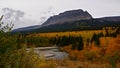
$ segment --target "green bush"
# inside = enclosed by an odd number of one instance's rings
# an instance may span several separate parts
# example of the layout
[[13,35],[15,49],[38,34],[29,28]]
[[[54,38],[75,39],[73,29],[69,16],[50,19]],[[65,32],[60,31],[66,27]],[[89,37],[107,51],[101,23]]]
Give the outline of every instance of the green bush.
[[[21,35],[10,35],[10,31],[13,26],[10,27],[9,25],[3,26],[2,24],[4,23],[1,23],[1,21],[3,17],[3,15],[0,19],[0,68],[38,68],[42,67],[40,65],[44,63],[45,64],[44,67],[47,66],[49,66],[46,68],[51,68],[52,64],[53,65],[52,63],[50,64],[45,63],[47,62],[42,62],[40,57],[36,54],[35,55],[34,50],[27,51],[26,49],[26,45],[25,43],[23,44],[20,43],[20,39],[19,36]],[[55,68],[53,66],[52,68]]]

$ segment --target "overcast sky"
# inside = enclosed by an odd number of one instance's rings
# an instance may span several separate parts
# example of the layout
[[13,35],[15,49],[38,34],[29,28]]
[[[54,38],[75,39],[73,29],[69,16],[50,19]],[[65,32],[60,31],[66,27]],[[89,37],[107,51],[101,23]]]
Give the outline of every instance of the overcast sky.
[[28,26],[42,24],[45,20],[51,16],[55,15],[68,10],[83,9],[84,11],[86,10],[95,18],[109,16],[120,16],[120,0],[0,0],[0,15],[4,14],[5,16],[3,21],[8,22],[12,21],[15,24],[14,29],[17,28]]

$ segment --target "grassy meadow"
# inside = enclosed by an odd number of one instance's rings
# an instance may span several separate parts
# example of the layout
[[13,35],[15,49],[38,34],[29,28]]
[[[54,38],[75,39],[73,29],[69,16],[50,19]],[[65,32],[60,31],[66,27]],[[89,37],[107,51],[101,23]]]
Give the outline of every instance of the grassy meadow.
[[104,32],[104,30],[89,30],[87,31],[75,31],[61,32],[56,32],[46,33],[42,33],[32,34],[28,35],[28,37],[34,35],[34,37],[45,37],[49,38],[53,37],[66,36],[80,36],[80,35],[85,38],[91,38],[94,33],[97,33]]

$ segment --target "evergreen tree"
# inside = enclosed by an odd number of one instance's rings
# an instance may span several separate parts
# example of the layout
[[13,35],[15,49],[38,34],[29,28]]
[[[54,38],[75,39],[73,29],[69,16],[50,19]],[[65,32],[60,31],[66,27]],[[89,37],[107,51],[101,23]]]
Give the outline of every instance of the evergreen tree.
[[104,36],[109,36],[109,33],[107,28],[105,29],[106,35]]
[[116,30],[116,34],[120,34],[120,26],[118,26],[118,28]]
[[83,39],[80,35],[79,39],[78,43],[79,42],[77,50],[83,50],[84,45],[83,40]]
[[91,39],[91,44],[94,40],[95,42],[95,40],[97,36],[97,35],[98,34],[94,33]]
[[100,46],[100,39],[99,41],[100,36],[95,33],[94,32],[92,39],[91,38],[91,43],[94,41],[95,44],[99,46]]
[[97,34],[95,41],[95,44],[99,46],[100,46],[100,42],[99,37]]

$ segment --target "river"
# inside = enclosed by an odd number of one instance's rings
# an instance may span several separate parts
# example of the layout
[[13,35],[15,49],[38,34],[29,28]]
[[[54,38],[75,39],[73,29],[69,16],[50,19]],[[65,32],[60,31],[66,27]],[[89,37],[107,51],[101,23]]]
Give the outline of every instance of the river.
[[[63,59],[68,58],[68,53],[60,51],[58,47],[54,46],[52,47],[40,47],[34,48],[34,52],[38,54],[40,57],[44,56],[46,60],[47,59]],[[27,50],[29,51],[31,49],[28,48]]]

